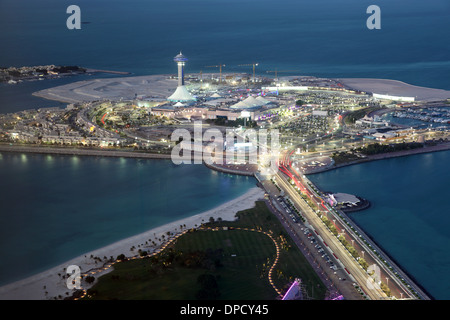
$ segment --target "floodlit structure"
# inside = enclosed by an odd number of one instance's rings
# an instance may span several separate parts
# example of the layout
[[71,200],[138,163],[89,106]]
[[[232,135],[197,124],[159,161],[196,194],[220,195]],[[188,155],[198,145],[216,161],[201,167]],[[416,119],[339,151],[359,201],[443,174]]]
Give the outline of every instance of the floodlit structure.
[[175,55],[174,60],[177,64],[178,68],[178,85],[176,90],[168,99],[169,101],[178,102],[191,102],[196,101],[196,100],[189,92],[185,86],[184,79],[184,68],[185,64],[188,60],[186,56],[184,56],[181,52],[176,56]]
[[334,193],[329,196],[331,201],[332,206],[333,205],[340,204],[349,204],[353,206],[358,205],[356,204],[360,203],[360,199],[353,195],[344,193]]
[[182,54],[180,50],[180,52],[176,57],[175,55],[174,60],[177,64],[178,68],[178,86],[183,86],[184,84],[184,68],[185,64],[188,60],[187,57]]
[[246,109],[259,108],[268,104],[272,102],[271,101],[263,98],[264,97],[259,96],[256,98],[252,96],[249,96],[249,97],[231,106],[230,105],[230,109]]
[[189,93],[189,92],[184,85],[182,86],[178,86],[176,90],[168,99],[169,101],[178,102],[192,102],[197,100]]
[[301,279],[296,278],[282,299],[283,300],[303,300],[303,297],[301,287]]
[[415,101],[415,97],[396,96],[384,94],[379,94],[373,93],[373,97],[376,99],[385,100],[402,101],[409,102],[413,102]]

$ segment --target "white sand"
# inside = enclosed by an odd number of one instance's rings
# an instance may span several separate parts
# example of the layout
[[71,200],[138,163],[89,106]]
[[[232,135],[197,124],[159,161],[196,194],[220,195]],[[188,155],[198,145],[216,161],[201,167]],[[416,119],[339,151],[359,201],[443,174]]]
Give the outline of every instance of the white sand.
[[[33,95],[46,99],[59,101],[67,103],[75,103],[105,99],[117,100],[121,98],[125,100],[130,100],[135,99],[135,95],[150,96],[157,99],[165,99],[171,95],[177,88],[177,82],[176,78],[170,78],[170,75],[161,75],[131,76],[124,77],[104,78],[98,79],[94,78],[75,82],[34,92]],[[213,74],[203,74],[204,80]],[[189,76],[195,76],[195,74],[189,74]]]
[[398,80],[382,79],[358,78],[345,78],[338,80],[354,89],[372,93],[408,97],[415,97],[416,101],[435,101],[450,98],[450,91],[446,90],[423,87],[412,85]]
[[[160,247],[161,243],[154,239],[156,233],[156,240],[164,235],[167,242],[168,238],[166,234],[168,231],[174,234],[179,233],[185,229],[180,231],[180,225],[186,225],[186,229],[193,228],[209,221],[210,217],[216,219],[220,217],[223,220],[231,221],[235,220],[235,214],[239,211],[254,207],[254,202],[264,197],[264,191],[258,187],[254,187],[243,195],[226,203],[208,211],[155,228],[141,234],[122,240],[110,245],[94,251],[87,253],[58,266],[46,271],[17,282],[0,287],[0,300],[34,300],[53,299],[59,295],[63,298],[67,296],[66,293],[71,294],[73,290],[69,290],[66,285],[66,280],[61,277],[66,274],[65,269],[70,265],[78,265],[81,269],[81,273],[87,272],[88,270],[102,266],[103,262],[96,263],[90,256],[102,258],[111,256],[115,258],[122,253],[128,257],[137,256],[137,250],[140,249],[151,252]],[[144,244],[150,239],[157,242],[157,247]],[[96,279],[100,275],[110,271],[110,269],[101,273],[95,275]],[[133,251],[129,250],[133,245],[136,249]],[[82,286],[86,289],[87,287],[83,282]]]

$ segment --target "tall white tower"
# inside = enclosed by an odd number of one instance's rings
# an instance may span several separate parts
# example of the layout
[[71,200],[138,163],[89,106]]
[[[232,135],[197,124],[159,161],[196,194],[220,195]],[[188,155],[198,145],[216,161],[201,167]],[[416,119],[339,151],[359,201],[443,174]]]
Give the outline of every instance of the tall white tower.
[[178,102],[182,102],[187,103],[191,102],[196,101],[195,97],[194,97],[189,93],[184,84],[184,68],[185,64],[188,60],[181,52],[176,56],[175,56],[173,60],[177,63],[178,69],[178,85],[176,91],[169,97],[168,98],[169,101]]
[[189,61],[188,60],[181,52],[176,56],[175,55],[174,60],[177,64],[178,68],[178,86],[183,86],[184,84],[184,70],[185,62]]

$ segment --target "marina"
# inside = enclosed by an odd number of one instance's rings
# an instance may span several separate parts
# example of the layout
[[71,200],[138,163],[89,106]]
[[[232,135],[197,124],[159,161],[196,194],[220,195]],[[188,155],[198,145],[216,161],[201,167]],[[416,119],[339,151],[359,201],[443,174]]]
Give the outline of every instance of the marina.
[[439,127],[439,124],[446,124],[444,125],[450,124],[450,106],[444,106],[440,107],[420,108],[405,108],[404,110],[398,111],[393,112],[392,116],[395,118],[404,118],[418,120],[425,122],[432,123],[430,124],[436,123]]

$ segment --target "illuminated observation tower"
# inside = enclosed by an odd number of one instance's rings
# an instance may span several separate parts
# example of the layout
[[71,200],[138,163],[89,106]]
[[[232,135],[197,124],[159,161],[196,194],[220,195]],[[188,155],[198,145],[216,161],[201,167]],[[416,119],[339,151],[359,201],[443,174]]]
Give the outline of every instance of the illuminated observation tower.
[[185,62],[189,61],[188,60],[186,56],[184,56],[181,52],[176,56],[175,55],[174,60],[177,64],[178,68],[178,86],[183,86],[184,84],[184,70]]
[[178,85],[176,90],[168,99],[169,101],[178,102],[191,102],[197,100],[189,93],[184,84],[184,68],[185,64],[188,60],[186,56],[184,56],[181,52],[176,56],[175,56],[173,60],[177,63],[178,69]]

